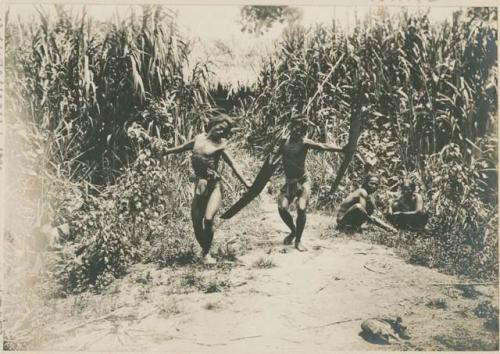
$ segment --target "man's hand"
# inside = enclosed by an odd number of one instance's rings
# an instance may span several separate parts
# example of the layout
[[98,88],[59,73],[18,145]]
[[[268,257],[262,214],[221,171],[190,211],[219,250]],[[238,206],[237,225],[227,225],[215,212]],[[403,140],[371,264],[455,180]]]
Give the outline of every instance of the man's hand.
[[158,139],[154,138],[150,138],[150,142],[151,148],[152,150],[158,153],[162,153],[163,151],[163,145]]
[[252,187],[252,183],[249,183],[246,179],[245,182],[245,186],[248,188],[246,189],[250,189]]
[[403,212],[400,214],[407,215],[415,215],[418,213],[415,211],[410,211],[408,212]]

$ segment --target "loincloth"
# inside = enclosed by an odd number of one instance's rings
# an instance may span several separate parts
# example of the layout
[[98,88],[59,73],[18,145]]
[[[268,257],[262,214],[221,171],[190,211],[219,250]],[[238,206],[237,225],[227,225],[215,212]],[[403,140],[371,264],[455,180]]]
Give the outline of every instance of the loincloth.
[[205,196],[209,196],[212,192],[217,184],[221,180],[221,176],[216,169],[216,163],[214,157],[208,157],[197,154],[193,154],[191,158],[192,166],[194,171],[195,193],[196,195]]
[[310,181],[309,176],[305,173],[302,177],[298,178],[290,179],[292,178],[287,178],[285,184],[281,189],[281,193],[285,195],[290,202],[296,198],[300,198],[303,194],[305,189],[304,185]]
[[216,161],[215,163],[215,158],[203,156],[198,154],[193,154],[191,158],[192,165],[195,175],[196,179],[204,179],[210,182],[215,181],[220,181],[221,177],[217,170]]

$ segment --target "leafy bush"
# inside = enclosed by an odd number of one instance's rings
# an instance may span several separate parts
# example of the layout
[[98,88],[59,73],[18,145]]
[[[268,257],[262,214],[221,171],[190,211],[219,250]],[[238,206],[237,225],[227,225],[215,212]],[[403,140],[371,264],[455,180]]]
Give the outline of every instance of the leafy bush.
[[68,240],[69,260],[63,258],[62,263],[68,262],[63,271],[63,280],[67,291],[80,290],[91,288],[99,289],[106,285],[116,277],[125,274],[130,265],[139,261],[154,261],[162,265],[185,262],[193,258],[193,239],[186,206],[189,195],[181,192],[188,179],[187,174],[175,167],[178,161],[169,161],[166,166],[161,166],[161,162],[146,148],[139,156],[136,162],[119,177],[116,184],[108,187],[97,197],[89,196],[78,210],[67,215],[71,225],[73,239]]
[[427,189],[428,210],[433,214],[428,227],[432,234],[432,248],[425,251],[428,256],[439,258],[440,262],[456,272],[481,277],[493,277],[497,274],[498,256],[498,239],[495,233],[496,227],[497,206],[487,204],[482,201],[481,195],[485,193],[494,193],[495,191],[488,188],[484,188],[477,168],[464,165],[464,158],[457,145],[449,144],[441,153],[429,157],[426,162],[428,173]]
[[499,328],[498,325],[498,308],[489,301],[480,302],[474,310],[474,313],[477,317],[486,319],[485,325],[488,329],[492,331],[497,332]]

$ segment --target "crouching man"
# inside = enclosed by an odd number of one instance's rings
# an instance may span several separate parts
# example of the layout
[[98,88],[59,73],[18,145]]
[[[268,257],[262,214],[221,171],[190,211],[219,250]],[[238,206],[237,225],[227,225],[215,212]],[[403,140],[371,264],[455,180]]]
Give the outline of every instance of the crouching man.
[[402,184],[401,189],[401,197],[393,202],[389,205],[389,211],[386,215],[387,220],[397,227],[403,229],[420,230],[424,229],[428,221],[429,217],[428,213],[423,211],[423,200],[420,194],[416,193],[416,183],[405,180]]
[[350,194],[341,204],[337,213],[337,229],[339,230],[350,229],[354,231],[361,231],[361,225],[368,221],[372,221],[371,215],[373,214],[375,207],[371,195],[377,190],[379,182],[378,178],[374,176],[367,176],[362,186]]

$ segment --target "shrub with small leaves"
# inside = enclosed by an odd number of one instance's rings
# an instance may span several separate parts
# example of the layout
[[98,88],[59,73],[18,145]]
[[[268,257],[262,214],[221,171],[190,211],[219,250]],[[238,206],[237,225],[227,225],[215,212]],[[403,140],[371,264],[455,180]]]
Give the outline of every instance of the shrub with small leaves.
[[189,198],[187,194],[179,193],[187,182],[188,176],[171,162],[163,166],[160,160],[154,158],[148,149],[144,149],[134,164],[124,172],[115,185],[108,187],[96,197],[88,197],[81,207],[71,215],[74,240],[65,247],[71,250],[62,261],[67,263],[63,270],[63,282],[67,292],[91,289],[100,290],[116,277],[123,275],[131,264],[141,261],[154,261],[162,265],[167,265],[178,261],[185,262],[193,257],[193,239],[191,235],[189,220],[183,207]]
[[477,317],[486,319],[485,325],[489,330],[498,332],[499,327],[498,324],[498,308],[489,301],[480,302],[474,310],[474,313]]

